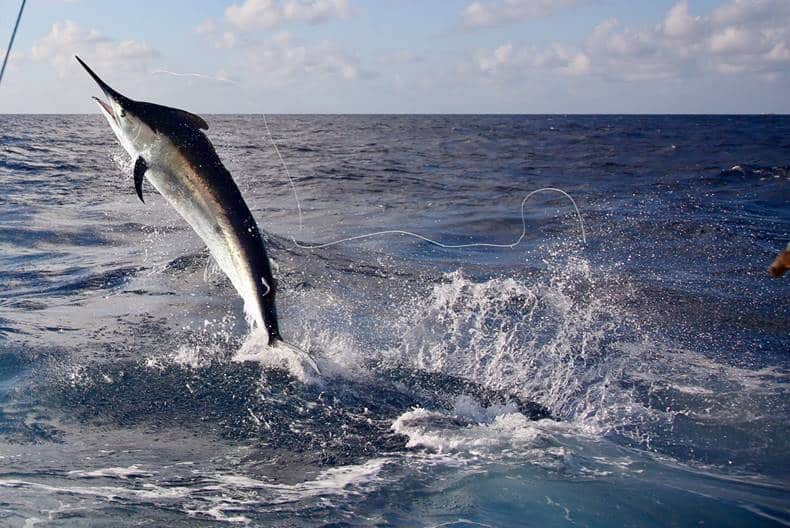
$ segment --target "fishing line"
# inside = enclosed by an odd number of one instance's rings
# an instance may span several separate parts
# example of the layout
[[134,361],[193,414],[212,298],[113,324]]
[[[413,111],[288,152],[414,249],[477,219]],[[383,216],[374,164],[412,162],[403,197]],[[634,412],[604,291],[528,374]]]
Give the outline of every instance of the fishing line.
[[514,242],[508,243],[483,243],[449,244],[443,243],[413,232],[398,229],[392,230],[386,230],[353,236],[325,243],[315,244],[302,244],[292,237],[293,243],[298,247],[304,249],[320,249],[351,241],[374,237],[394,234],[408,236],[422,240],[436,246],[447,249],[456,249],[480,247],[511,249],[519,245],[526,236],[527,228],[525,213],[526,202],[534,195],[543,192],[555,192],[561,194],[570,200],[575,210],[580,227],[582,241],[586,244],[586,234],[584,224],[578,207],[572,196],[562,189],[550,187],[545,187],[530,192],[522,199],[521,207],[522,232]]
[[[269,126],[268,126],[266,114],[262,114],[265,127],[272,145],[287,175],[296,204],[299,221],[299,230],[303,229],[303,215],[301,205],[295,185],[289,169],[283,158],[277,145],[273,137]],[[151,71],[151,75],[160,74],[165,74],[178,77],[192,77],[230,83],[239,86],[238,82],[222,77],[213,76],[201,73],[181,72],[175,72],[162,69]]]
[[158,69],[151,72],[152,75],[163,74],[179,77],[193,77],[201,79],[213,80],[214,81],[227,83],[231,84],[238,85],[239,83],[233,80],[223,77],[219,76],[215,76],[199,73],[192,73],[188,72],[184,73],[176,72],[171,71],[162,69]]
[[13,46],[14,41],[21,19],[23,11],[25,6],[26,0],[22,0],[19,12],[13,29],[8,47],[3,61],[2,68],[0,68],[0,84],[2,81],[3,75],[8,61],[10,56],[11,50]]
[[[295,184],[288,167],[284,160],[276,143],[267,122],[266,113],[262,114],[264,122],[269,138],[280,161],[287,175],[297,207],[299,222],[299,230],[301,231],[303,227],[303,216],[300,202]],[[296,243],[296,239],[292,237],[293,241]]]
[[[579,223],[581,237],[584,244],[587,242],[585,226],[578,206],[574,198],[564,190],[553,187],[544,187],[530,192],[522,199],[520,208],[522,225],[522,231],[516,240],[510,243],[483,243],[449,244],[443,243],[413,232],[399,229],[378,231],[344,238],[324,243],[314,244],[302,244],[292,234],[291,239],[295,246],[304,249],[312,250],[325,248],[352,241],[382,236],[393,235],[409,236],[445,249],[459,249],[481,247],[508,249],[514,248],[520,244],[527,235],[527,226],[525,208],[527,201],[534,195],[545,192],[553,192],[558,193],[567,198],[572,204]],[[303,229],[302,212],[301,207],[295,184],[289,169],[281,154],[268,125],[265,114],[262,114],[267,132],[269,138],[287,175],[297,206],[299,217],[299,231]]]
[[[576,201],[569,193],[562,189],[554,187],[544,187],[530,192],[522,199],[520,206],[522,229],[520,235],[511,243],[497,243],[483,242],[460,244],[447,244],[410,231],[398,229],[384,230],[347,237],[327,242],[315,244],[305,244],[300,242],[291,234],[291,240],[296,247],[309,250],[321,249],[334,246],[353,241],[382,236],[397,235],[415,238],[444,249],[460,249],[482,247],[505,249],[513,249],[523,241],[527,233],[527,225],[525,208],[528,200],[533,196],[540,193],[549,192],[557,193],[568,199],[571,203],[578,221],[582,243],[587,244],[585,225],[579,208]],[[269,127],[266,114],[262,113],[264,124],[268,137],[287,176],[297,209],[299,224],[298,232],[303,230],[303,211],[294,179],[287,164],[284,159]],[[199,73],[180,73],[163,70],[155,70],[152,74],[162,73],[177,76],[187,76],[225,81],[238,85],[236,82]],[[270,291],[269,285],[264,281],[264,286]]]

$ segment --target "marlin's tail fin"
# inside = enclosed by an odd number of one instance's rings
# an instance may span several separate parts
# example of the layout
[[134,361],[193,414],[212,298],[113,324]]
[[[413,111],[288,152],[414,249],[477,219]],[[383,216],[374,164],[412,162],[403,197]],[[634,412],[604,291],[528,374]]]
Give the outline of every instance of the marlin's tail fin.
[[295,376],[304,382],[309,383],[315,382],[319,380],[321,376],[320,370],[314,358],[306,351],[296,346],[281,340],[276,340],[270,347],[272,360],[279,363],[285,367]]
[[315,360],[309,353],[296,346],[276,338],[271,344],[267,344],[269,340],[265,329],[255,329],[247,338],[240,349],[234,357],[234,361],[255,361],[267,367],[286,369],[295,377],[305,383],[318,383],[321,378],[321,373]]

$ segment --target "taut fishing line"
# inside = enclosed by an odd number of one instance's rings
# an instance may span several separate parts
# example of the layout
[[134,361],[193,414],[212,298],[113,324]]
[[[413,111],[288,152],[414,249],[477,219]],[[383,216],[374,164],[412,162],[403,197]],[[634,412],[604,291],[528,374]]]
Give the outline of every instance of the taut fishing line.
[[[580,210],[574,198],[567,192],[559,188],[551,187],[544,187],[530,192],[522,199],[520,207],[522,229],[520,235],[511,243],[492,243],[484,242],[460,244],[446,244],[411,231],[398,229],[384,230],[342,238],[328,242],[315,244],[305,244],[298,241],[292,233],[290,238],[294,245],[302,249],[312,250],[321,249],[353,241],[382,236],[398,235],[411,237],[445,249],[460,249],[480,247],[511,249],[519,245],[527,235],[527,225],[525,209],[527,201],[533,196],[540,193],[551,192],[560,194],[570,201],[574,209],[579,225],[582,242],[587,244],[586,231]],[[303,213],[295,182],[288,166],[284,159],[269,127],[266,115],[264,112],[263,121],[268,137],[287,177],[295,202],[299,223],[299,231],[303,230]],[[175,76],[187,76],[199,78],[226,81],[226,79],[218,79],[212,76],[198,73],[180,73],[159,69],[151,74],[167,74]],[[237,86],[238,82],[230,81]]]
[[[272,134],[267,122],[266,114],[262,114],[265,126],[270,140],[288,178],[293,194],[298,212],[299,224],[299,230],[301,231],[303,227],[303,217],[301,205],[295,184],[289,169],[282,156]],[[292,235],[292,240],[297,243],[294,237]]]

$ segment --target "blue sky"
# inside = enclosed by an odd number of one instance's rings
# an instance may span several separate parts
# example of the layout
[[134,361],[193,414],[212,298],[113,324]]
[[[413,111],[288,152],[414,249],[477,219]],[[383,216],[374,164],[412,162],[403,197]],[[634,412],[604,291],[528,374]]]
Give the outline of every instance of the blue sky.
[[[790,113],[790,0],[376,0],[137,0],[129,3],[92,0],[29,0],[0,92],[0,113],[20,112],[63,113],[95,112],[90,96],[98,91],[72,58],[76,52],[118,90],[131,97],[208,113],[713,113]],[[16,0],[0,0],[0,48],[7,44],[19,4]]]

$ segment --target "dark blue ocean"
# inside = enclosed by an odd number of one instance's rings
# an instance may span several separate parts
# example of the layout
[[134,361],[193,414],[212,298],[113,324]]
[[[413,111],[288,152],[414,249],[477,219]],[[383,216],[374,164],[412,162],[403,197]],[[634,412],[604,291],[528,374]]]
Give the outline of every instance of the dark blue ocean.
[[[145,205],[134,194],[130,161],[99,114],[83,116],[0,116],[0,526],[255,526],[310,527],[789,526],[790,514],[790,277],[771,279],[766,268],[790,240],[790,116],[267,116],[271,133],[291,173],[304,215],[302,227],[288,179],[260,116],[206,116],[212,140],[266,234],[280,289],[278,304],[284,337],[317,357],[323,376],[310,384],[239,349],[250,340],[240,299],[192,230],[149,184],[144,184]],[[525,204],[525,240],[514,248],[447,249],[395,233],[320,249],[298,247],[381,230],[406,229],[447,244],[510,243],[522,233],[521,201],[528,192],[544,187],[562,188],[577,201],[586,231],[585,243],[572,204],[559,193],[539,193]]]

